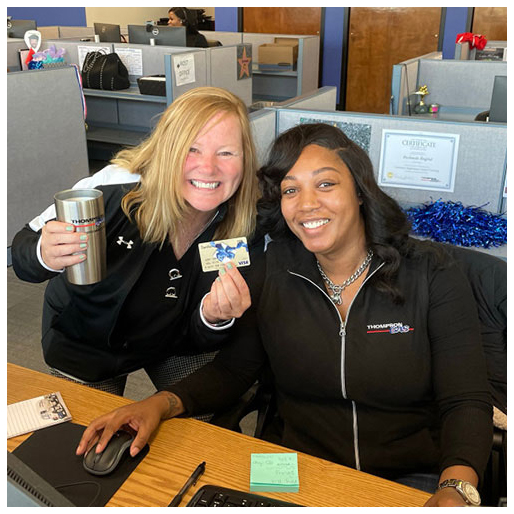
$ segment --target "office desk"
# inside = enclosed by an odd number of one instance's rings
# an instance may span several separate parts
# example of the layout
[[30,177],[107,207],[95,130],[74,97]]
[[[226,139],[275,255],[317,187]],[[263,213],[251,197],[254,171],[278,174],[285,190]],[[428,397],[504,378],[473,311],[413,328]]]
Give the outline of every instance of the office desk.
[[[186,504],[200,486],[212,484],[248,491],[251,454],[291,451],[264,441],[233,432],[192,419],[174,419],[162,423],[154,438],[150,442],[150,452],[111,499],[107,506],[167,506],[199,462],[206,461],[206,471],[198,483],[184,498],[182,505]],[[426,493],[298,452],[300,493],[260,493],[265,495],[309,506],[422,506],[430,496]],[[85,425],[97,416],[132,401],[18,366],[7,364],[7,404],[56,391],[60,391],[73,417],[73,422]],[[13,450],[29,436],[25,435],[7,440],[7,450]]]

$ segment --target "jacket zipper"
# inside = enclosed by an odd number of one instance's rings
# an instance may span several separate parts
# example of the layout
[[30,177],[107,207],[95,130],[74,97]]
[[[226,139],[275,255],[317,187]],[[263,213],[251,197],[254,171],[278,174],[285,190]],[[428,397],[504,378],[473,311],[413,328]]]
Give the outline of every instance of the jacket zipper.
[[[339,335],[341,339],[341,373],[342,395],[345,400],[348,400],[347,396],[345,375],[344,371],[345,367],[346,326],[351,308],[355,299],[365,284],[385,263],[381,263],[373,272],[367,276],[360,286],[349,306],[346,315],[345,320],[343,321],[340,313],[327,292],[310,279],[297,273],[288,270],[288,273],[300,277],[313,285],[325,295],[329,299],[330,303],[335,309],[340,321]],[[351,400],[352,406],[352,410],[354,446],[355,468],[360,471],[360,455],[358,437],[358,428],[357,411],[355,402]]]

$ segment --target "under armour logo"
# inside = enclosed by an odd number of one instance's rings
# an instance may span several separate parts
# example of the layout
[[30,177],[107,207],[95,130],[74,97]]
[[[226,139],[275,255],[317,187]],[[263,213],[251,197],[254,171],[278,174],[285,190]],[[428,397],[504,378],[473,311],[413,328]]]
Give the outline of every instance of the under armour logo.
[[130,242],[124,241],[123,236],[119,236],[118,239],[117,244],[120,245],[125,244],[129,250],[131,249],[133,244],[134,244],[132,240],[128,241]]

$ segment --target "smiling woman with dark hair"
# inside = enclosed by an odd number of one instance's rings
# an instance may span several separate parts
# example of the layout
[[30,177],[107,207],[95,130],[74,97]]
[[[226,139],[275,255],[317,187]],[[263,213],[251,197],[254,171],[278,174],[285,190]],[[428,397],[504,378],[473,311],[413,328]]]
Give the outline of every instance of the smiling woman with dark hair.
[[492,407],[481,344],[476,306],[468,280],[448,256],[428,243],[413,240],[408,236],[409,226],[399,206],[378,188],[368,155],[334,126],[320,124],[300,125],[282,134],[272,146],[267,164],[258,173],[261,188],[260,221],[273,238],[261,263],[251,263],[255,273],[250,283],[252,306],[234,326],[233,343],[223,348],[214,361],[176,385],[148,399],[96,419],[85,432],[78,450],[80,454],[101,433],[101,446],[125,422],[139,431],[131,449],[136,454],[161,420],[182,414],[192,415],[226,407],[252,385],[264,366],[270,365],[278,413],[263,436],[279,444],[433,493],[426,506],[478,505],[481,501],[476,488],[487,464],[492,442]]

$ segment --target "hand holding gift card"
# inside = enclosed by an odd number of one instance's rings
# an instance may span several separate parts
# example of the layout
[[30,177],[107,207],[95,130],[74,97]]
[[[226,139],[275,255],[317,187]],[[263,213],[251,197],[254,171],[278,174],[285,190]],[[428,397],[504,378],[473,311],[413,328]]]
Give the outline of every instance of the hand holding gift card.
[[250,260],[247,241],[245,237],[208,242],[198,244],[202,265],[203,272],[218,271],[218,276],[213,282],[210,293],[205,298],[202,305],[202,314],[207,322],[215,324],[241,316],[251,305],[251,301],[249,289],[244,279],[236,267],[250,266]]

